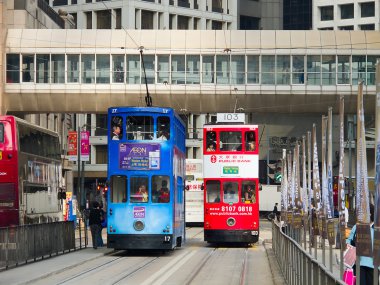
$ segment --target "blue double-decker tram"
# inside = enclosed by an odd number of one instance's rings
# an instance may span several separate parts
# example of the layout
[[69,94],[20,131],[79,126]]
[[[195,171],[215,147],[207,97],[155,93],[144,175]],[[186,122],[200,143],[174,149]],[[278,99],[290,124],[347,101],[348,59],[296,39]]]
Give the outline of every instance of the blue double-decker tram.
[[172,249],[180,246],[184,242],[185,231],[184,190],[185,164],[185,127],[183,122],[173,109],[156,107],[115,107],[108,110],[109,139],[108,146],[108,179],[109,183],[107,215],[107,242],[109,248],[122,249]]

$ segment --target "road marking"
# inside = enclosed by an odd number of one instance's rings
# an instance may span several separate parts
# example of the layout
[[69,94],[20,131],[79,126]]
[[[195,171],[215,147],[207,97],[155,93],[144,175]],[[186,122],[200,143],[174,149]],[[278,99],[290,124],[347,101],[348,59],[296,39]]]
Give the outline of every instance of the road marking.
[[190,251],[192,252],[185,252],[179,256],[174,259],[146,280],[140,285],[145,285],[149,284],[160,285],[176,271],[186,262],[198,251],[194,250]]

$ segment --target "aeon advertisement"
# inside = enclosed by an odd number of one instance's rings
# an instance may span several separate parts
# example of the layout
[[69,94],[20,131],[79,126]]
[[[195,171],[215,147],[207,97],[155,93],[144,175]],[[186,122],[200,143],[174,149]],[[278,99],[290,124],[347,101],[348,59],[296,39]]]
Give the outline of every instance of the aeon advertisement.
[[125,143],[119,145],[119,168],[127,170],[160,170],[160,144],[132,143]]

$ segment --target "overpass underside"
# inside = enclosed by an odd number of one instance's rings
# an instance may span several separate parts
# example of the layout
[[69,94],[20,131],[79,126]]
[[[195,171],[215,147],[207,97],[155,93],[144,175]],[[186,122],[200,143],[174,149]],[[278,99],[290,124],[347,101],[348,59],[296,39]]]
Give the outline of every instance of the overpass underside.
[[144,73],[146,72],[149,93],[155,106],[174,107],[178,112],[195,113],[237,112],[304,113],[325,113],[330,105],[337,112],[340,95],[345,96],[345,113],[356,113],[357,83],[364,80],[364,101],[366,113],[374,113],[376,88],[376,62],[380,54],[380,33],[373,31],[246,31],[110,30],[43,30],[9,29],[5,42],[5,62],[2,72],[6,81],[2,87],[3,110],[9,112],[48,113],[52,112],[103,113],[111,106],[145,106],[146,87]]

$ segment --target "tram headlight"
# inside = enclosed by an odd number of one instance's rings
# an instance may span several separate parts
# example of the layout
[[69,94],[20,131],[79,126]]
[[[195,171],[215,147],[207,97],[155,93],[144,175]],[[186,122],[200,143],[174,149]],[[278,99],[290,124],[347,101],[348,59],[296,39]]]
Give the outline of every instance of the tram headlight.
[[231,227],[235,225],[236,224],[236,220],[233,218],[231,217],[227,219],[227,225]]
[[145,227],[145,225],[143,221],[137,220],[135,222],[134,220],[133,226],[136,231],[140,231],[144,229]]

